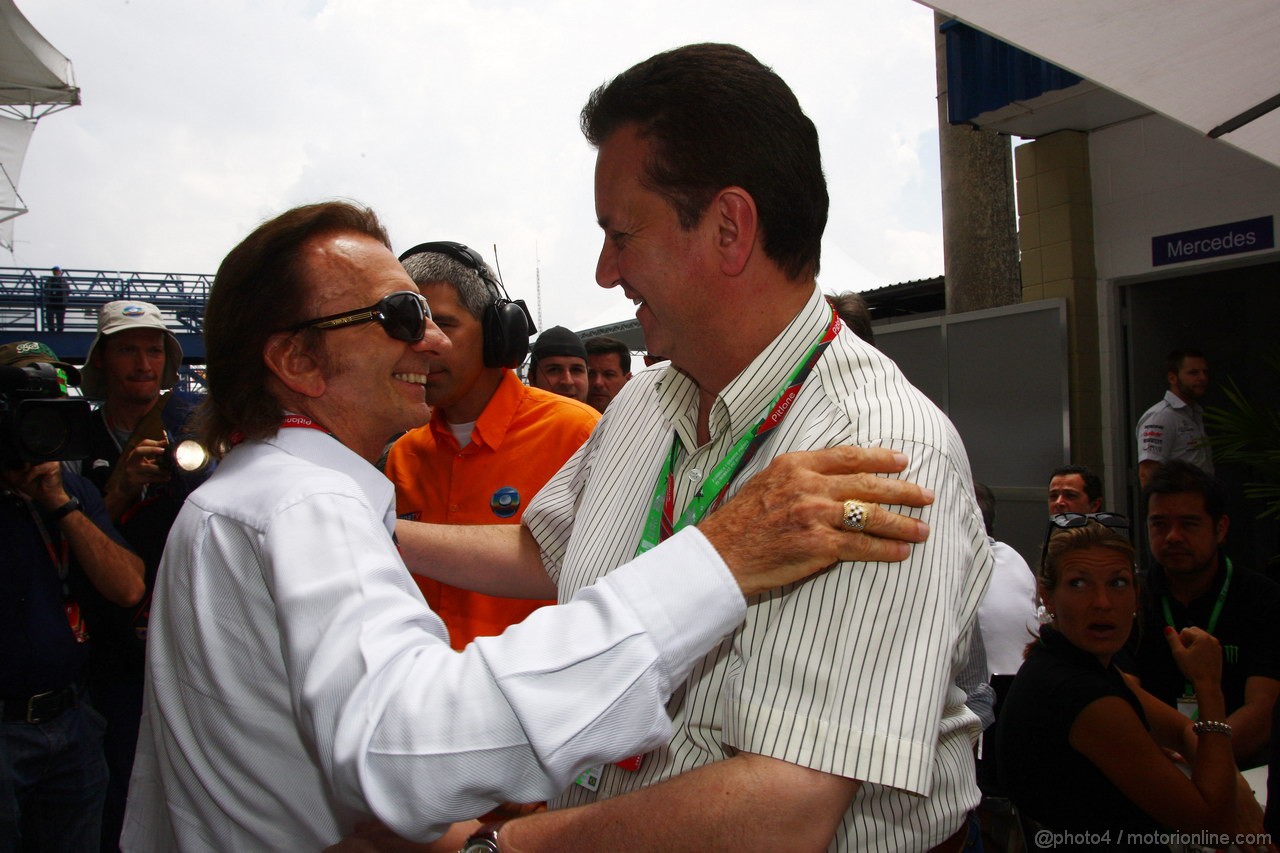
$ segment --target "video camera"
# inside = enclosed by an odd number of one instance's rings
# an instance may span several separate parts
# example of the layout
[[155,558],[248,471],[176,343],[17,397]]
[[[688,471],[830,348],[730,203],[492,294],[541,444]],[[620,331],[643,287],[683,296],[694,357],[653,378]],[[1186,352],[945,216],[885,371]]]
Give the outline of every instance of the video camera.
[[60,369],[48,363],[35,363],[22,367],[0,366],[0,467],[15,468],[25,463],[82,459],[89,457],[90,406],[87,400],[65,398],[66,380]]

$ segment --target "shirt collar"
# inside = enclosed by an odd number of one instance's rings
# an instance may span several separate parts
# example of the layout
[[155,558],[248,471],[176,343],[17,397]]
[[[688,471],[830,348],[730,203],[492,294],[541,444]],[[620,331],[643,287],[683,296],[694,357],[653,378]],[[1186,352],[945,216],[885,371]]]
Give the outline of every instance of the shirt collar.
[[[1050,625],[1043,625],[1040,630],[1038,645],[1045,651],[1057,657],[1070,661],[1099,668],[1103,668],[1099,660],[1092,654],[1074,645],[1059,632]],[[1105,668],[1109,670],[1114,669],[1114,658],[1111,665]]]
[[[728,383],[716,397],[709,420],[711,440],[716,442],[726,431],[734,435],[740,435],[755,425],[794,368],[798,365],[830,320],[830,308],[820,289],[815,285],[807,303],[780,334],[742,371]],[[665,420],[672,424],[686,448],[696,447],[696,423],[698,404],[698,389],[691,377],[674,367],[668,367],[667,372],[654,385]]]
[[274,437],[266,438],[264,442],[292,455],[351,477],[375,509],[383,512],[385,524],[389,533],[394,533],[395,522],[394,505],[394,486],[380,471],[331,435],[318,430],[302,428],[279,429]]
[[1165,401],[1171,408],[1180,409],[1188,407],[1196,408],[1196,404],[1185,401],[1176,395],[1172,390],[1165,391]]
[[[483,446],[496,451],[500,449],[524,394],[525,387],[511,369],[504,369],[502,379],[477,419],[472,432],[470,447]],[[457,444],[442,411],[438,409],[433,412],[430,427],[438,442],[444,441],[450,446],[457,448]]]

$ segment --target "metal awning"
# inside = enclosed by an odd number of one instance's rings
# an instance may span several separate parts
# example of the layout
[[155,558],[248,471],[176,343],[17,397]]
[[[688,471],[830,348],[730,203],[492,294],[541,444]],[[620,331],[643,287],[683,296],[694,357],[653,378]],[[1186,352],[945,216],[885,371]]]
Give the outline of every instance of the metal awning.
[[1280,165],[1280,5],[1274,0],[1070,0],[918,0],[942,14],[953,17],[1211,137],[1218,138],[1275,165]]

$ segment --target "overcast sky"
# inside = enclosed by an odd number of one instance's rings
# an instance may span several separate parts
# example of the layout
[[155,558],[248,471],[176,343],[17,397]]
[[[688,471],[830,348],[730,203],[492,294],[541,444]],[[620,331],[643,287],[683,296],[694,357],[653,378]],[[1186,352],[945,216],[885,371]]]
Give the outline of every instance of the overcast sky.
[[297,204],[342,196],[368,204],[382,216],[397,250],[425,240],[451,239],[470,244],[491,261],[495,242],[506,287],[538,312],[535,271],[541,266],[541,323],[581,328],[632,317],[630,302],[593,284],[599,240],[590,188],[595,154],[577,131],[577,113],[591,89],[653,53],[693,41],[729,41],[744,46],[788,81],[820,132],[832,206],[823,248],[823,288],[862,290],[943,273],[931,11],[908,0],[626,2],[451,0],[16,0],[31,24],[72,61],[84,104],[44,119],[35,131],[18,188],[31,212],[15,221],[15,252],[5,265],[201,273],[213,273],[224,254],[260,221]]

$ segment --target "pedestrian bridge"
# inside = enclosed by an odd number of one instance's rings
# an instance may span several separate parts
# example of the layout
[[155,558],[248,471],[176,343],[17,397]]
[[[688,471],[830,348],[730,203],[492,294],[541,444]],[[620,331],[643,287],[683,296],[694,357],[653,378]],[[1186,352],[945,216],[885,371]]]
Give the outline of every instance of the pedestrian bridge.
[[51,272],[48,268],[0,267],[0,343],[31,339],[45,342],[67,362],[82,364],[95,335],[98,309],[107,302],[122,299],[135,299],[156,305],[184,350],[182,385],[191,390],[203,390],[203,380],[191,366],[203,366],[205,355],[202,333],[203,314],[213,275],[199,274],[63,269],[63,279],[68,287],[62,332],[51,332],[47,323],[44,284]]

